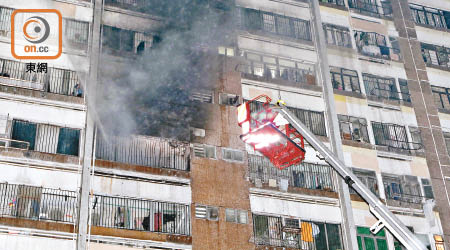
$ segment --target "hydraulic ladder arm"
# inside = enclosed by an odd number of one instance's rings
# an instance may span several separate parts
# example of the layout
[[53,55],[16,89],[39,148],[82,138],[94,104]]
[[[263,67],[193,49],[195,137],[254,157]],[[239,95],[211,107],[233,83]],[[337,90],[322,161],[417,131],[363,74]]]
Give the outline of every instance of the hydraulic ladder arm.
[[310,145],[324,157],[325,161],[331,165],[345,181],[348,185],[354,189],[369,205],[370,210],[378,220],[378,222],[370,228],[370,231],[375,234],[385,226],[408,250],[425,250],[427,249],[403,223],[368,189],[345,165],[333,152],[329,149],[296,117],[289,111],[287,107],[283,105],[279,105],[279,114],[283,116],[306,140]]

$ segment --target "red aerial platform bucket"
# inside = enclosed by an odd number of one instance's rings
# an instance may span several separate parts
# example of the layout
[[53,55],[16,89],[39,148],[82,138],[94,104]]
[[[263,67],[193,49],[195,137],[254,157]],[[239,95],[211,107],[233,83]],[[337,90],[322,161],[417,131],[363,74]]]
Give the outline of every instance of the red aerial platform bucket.
[[[304,137],[288,124],[281,124],[277,125],[275,121],[277,117],[281,115],[273,111],[270,106],[271,98],[265,95],[261,95],[249,101],[244,103],[238,107],[238,123],[242,128],[242,132],[241,139],[270,160],[277,168],[282,169],[301,162],[305,158]],[[257,99],[266,98],[261,110],[251,110],[251,104],[258,104]]]

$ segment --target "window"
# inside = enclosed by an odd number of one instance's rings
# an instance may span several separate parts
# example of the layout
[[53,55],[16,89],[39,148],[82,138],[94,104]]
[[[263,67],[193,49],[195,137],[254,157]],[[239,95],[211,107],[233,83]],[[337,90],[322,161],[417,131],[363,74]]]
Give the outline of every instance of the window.
[[355,41],[359,52],[364,55],[389,60],[389,59],[398,60],[400,56],[399,51],[395,51],[395,50],[387,46],[386,37],[383,35],[373,32],[355,31]]
[[89,32],[89,23],[87,22],[80,21],[69,19],[64,18],[63,20],[64,34],[64,39],[72,45],[80,45],[85,47],[83,48],[87,48]]
[[273,182],[281,188],[282,184],[281,180],[287,180],[289,186],[300,188],[323,190],[331,192],[335,192],[335,184],[332,175],[333,169],[326,165],[322,165],[304,162],[300,164],[292,166],[284,170],[280,170],[273,166],[273,165],[267,158],[256,155],[248,154],[248,164],[250,180],[257,186],[258,184],[271,186],[271,182]]
[[405,127],[400,125],[392,124],[388,124],[376,122],[372,122],[372,127],[375,140],[375,144],[381,146],[387,146],[389,151],[399,152],[403,152],[403,150],[409,150],[410,148],[408,144],[408,141]]
[[229,222],[237,223],[242,224],[247,224],[248,218],[248,212],[245,210],[234,209],[226,208],[225,211],[226,221]]
[[439,28],[449,28],[449,12],[440,10],[433,8],[428,7],[415,4],[409,4],[411,10],[412,16],[416,23]]
[[330,66],[330,71],[332,84],[334,89],[347,91],[361,93],[358,74],[356,71],[337,67]]
[[447,151],[450,156],[450,133],[446,132],[443,133],[443,134],[447,150]]
[[153,37],[150,35],[134,31],[122,29],[110,26],[103,25],[102,44],[104,48],[116,51],[139,54],[143,52],[150,47],[152,43],[157,44],[159,40],[156,35]]
[[5,7],[0,7],[0,36],[10,37],[11,27],[11,15],[13,11],[13,9]]
[[380,77],[368,74],[363,74],[363,80],[367,96],[372,96],[377,97],[382,99],[399,100],[399,97],[397,89],[394,78],[388,78]]
[[303,221],[297,219],[272,216],[259,215],[253,214],[253,220],[255,244],[260,245],[305,249],[330,250],[337,250],[342,249],[341,229],[339,224],[332,224],[319,222]]
[[[379,193],[378,188],[378,184],[376,174],[374,171],[359,169],[352,168],[353,173],[359,178],[357,179],[361,180],[364,184],[364,185],[370,189],[372,193],[378,196]],[[351,193],[356,194],[356,191],[352,188],[351,187],[350,192]]]
[[386,197],[388,200],[388,205],[401,206],[407,203],[413,203],[418,204],[422,202],[422,199],[420,185],[417,177],[415,176],[404,175],[402,176],[386,174],[382,175]]
[[219,103],[223,105],[238,106],[240,103],[240,97],[237,95],[224,93],[220,93],[219,96]]
[[238,150],[226,148],[222,148],[222,159],[225,160],[232,161],[243,162],[244,158],[244,152]]
[[392,53],[390,53],[390,59],[394,60],[395,61],[400,61],[401,59],[400,46],[398,41],[398,37],[389,37],[390,42],[392,47],[391,49]]
[[411,101],[408,85],[407,80],[401,79],[397,79],[399,80],[400,92],[401,97],[404,102],[406,102],[410,103]]
[[368,142],[369,144],[369,139],[367,129],[367,124],[366,119],[362,118],[353,117],[344,115],[338,115],[339,124],[340,124],[341,137],[344,139],[348,140],[352,140],[364,142]]
[[79,143],[80,131],[75,129],[65,128],[61,128],[56,126],[44,124],[38,124],[17,120],[13,120],[13,124],[12,139],[15,140],[11,145],[13,147],[24,148],[27,144],[29,150],[33,150],[41,152],[63,154],[78,156],[79,150]]
[[307,40],[311,41],[311,36],[310,25],[309,21],[304,20],[291,17],[288,17],[258,10],[241,8],[240,10],[241,20],[241,27],[248,30],[262,31],[282,36],[290,37],[298,39]]
[[381,16],[379,15],[388,16],[392,16],[392,7],[390,1],[381,1],[381,6],[377,5],[377,0],[348,0],[349,8],[356,10],[361,13],[376,16]]
[[325,37],[328,44],[333,45],[345,47],[352,48],[351,38],[349,30],[347,27],[345,27],[329,24],[324,24],[323,26],[325,34]]
[[221,46],[219,46],[218,49],[219,54],[222,55],[231,56],[229,57],[235,56],[234,49],[234,48],[225,47]]
[[205,219],[209,220],[216,221],[219,219],[219,215],[218,208],[216,207],[201,205],[196,205],[195,208],[195,217],[201,219]]
[[216,148],[215,146],[205,145],[194,145],[193,149],[194,153],[195,156],[198,157],[207,158],[216,159]]
[[248,62],[240,69],[245,73],[250,74],[256,77],[261,78],[267,80],[275,79],[287,81],[295,83],[303,83],[311,85],[316,85],[315,72],[315,68],[314,64],[305,63],[296,61],[288,60],[270,56],[264,55],[248,52],[244,52],[244,56]]
[[449,100],[450,94],[450,89],[448,88],[433,86],[431,86],[433,97],[434,95],[435,103],[438,108],[448,110],[450,110],[450,98]]
[[369,228],[363,227],[357,227],[357,235],[358,249],[361,250],[388,250],[388,249],[385,232],[384,229],[380,230],[376,235],[374,235],[370,232]]
[[450,68],[450,48],[428,44],[421,43],[421,49],[423,58],[425,62],[428,66],[434,65],[436,66],[440,66],[448,68]]
[[345,0],[321,0],[318,2],[329,3],[334,4],[340,6],[345,6],[344,1]]
[[422,178],[421,180],[423,188],[425,198],[430,199],[434,199],[434,196],[432,188],[431,181],[428,179]]
[[416,127],[409,127],[410,134],[411,136],[410,149],[418,150],[422,150],[423,148],[423,146],[420,129]]

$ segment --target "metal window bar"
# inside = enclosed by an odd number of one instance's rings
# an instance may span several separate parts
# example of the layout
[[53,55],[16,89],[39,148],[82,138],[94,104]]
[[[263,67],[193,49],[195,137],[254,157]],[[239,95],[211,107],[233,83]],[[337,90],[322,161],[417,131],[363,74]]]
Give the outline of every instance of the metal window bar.
[[10,84],[15,86],[33,88],[41,91],[65,95],[75,95],[80,96],[78,91],[76,92],[77,88],[81,88],[81,82],[77,72],[63,69],[49,67],[46,73],[27,72],[26,63],[10,60],[0,58],[0,82],[4,82],[9,85]]
[[442,67],[450,68],[450,48],[429,44],[421,43],[422,55],[425,62],[428,66],[434,65],[439,66],[444,66]]
[[127,137],[111,136],[104,136],[99,133],[98,132],[96,144],[96,157],[99,159],[137,165],[188,171],[190,170],[190,149],[189,144],[177,141],[162,138],[143,136],[131,136]]
[[[254,243],[260,245],[293,248],[305,250],[328,249],[342,249],[342,232],[339,224],[332,224],[295,219],[290,219],[272,216],[253,214],[253,221]],[[287,220],[296,221],[295,225],[286,222]]]
[[375,144],[381,146],[386,146],[390,152],[391,151],[398,153],[404,153],[411,154],[413,151],[422,149],[423,147],[422,143],[413,142],[409,142],[407,136],[405,127],[400,125],[392,124],[387,124],[376,122],[372,122],[372,127],[375,139]]
[[348,0],[349,8],[353,9],[362,14],[373,15],[379,17],[392,17],[393,12],[392,11],[392,6],[390,2],[391,1],[383,1],[382,0],[381,5],[377,5],[375,0]]
[[[421,204],[425,201],[425,197],[420,194],[419,185],[417,181],[416,185],[415,190],[407,190],[410,191],[416,191],[416,194],[408,193],[405,192],[405,182],[401,181],[400,178],[396,177],[387,176],[383,176],[383,183],[387,200],[389,205],[399,206],[411,204]],[[400,176],[403,177],[405,176]]]
[[450,89],[441,87],[433,86],[431,86],[432,90],[432,93],[434,97],[436,105],[440,108],[443,109],[450,110]]
[[359,83],[359,77],[357,71],[345,69],[343,68],[334,67],[330,66],[330,70],[331,78],[333,85],[334,89],[347,91],[361,93],[361,91]]
[[[371,192],[377,196],[379,195],[378,183],[377,179],[376,174],[374,171],[370,171],[353,169],[353,173],[371,190]],[[357,192],[352,188],[349,189],[349,190],[351,194],[357,194]]]
[[240,27],[249,30],[265,31],[263,32],[271,33],[277,35],[295,38],[298,39],[312,41],[310,23],[309,21],[296,18],[279,15],[272,13],[258,10],[242,8],[237,12],[241,15],[240,20]]
[[296,85],[297,83],[304,84],[308,84],[312,85],[316,84],[315,73],[314,65],[307,65],[313,68],[313,70],[309,69],[296,68],[292,68],[283,66],[268,64],[264,64],[250,61],[248,64],[241,64],[237,65],[237,71],[257,77],[259,79],[268,81],[275,80],[283,80],[292,83],[296,83],[292,85]]
[[258,178],[263,184],[268,184],[270,179],[274,179],[279,183],[281,179],[288,180],[289,186],[310,189],[316,189],[334,192],[335,190],[335,184],[332,175],[332,170],[329,166],[310,163],[303,163],[299,165],[295,165],[283,170],[278,169],[266,158],[261,156],[248,154],[248,162],[250,179],[254,184]]
[[[322,136],[326,136],[327,135],[326,130],[324,114],[324,112],[320,112],[316,111],[306,110],[290,107],[289,106],[290,111],[294,113],[294,115],[298,118],[316,135]],[[258,112],[262,110],[263,106],[261,102],[251,102],[250,105],[251,112]],[[247,101],[249,100],[245,100],[243,101]]]
[[409,5],[411,10],[412,16],[416,23],[439,28],[448,28],[448,12],[433,8],[410,3]]
[[344,0],[320,0],[320,2],[327,3],[335,4],[336,5],[341,6],[345,6]]
[[9,37],[11,32],[11,16],[14,9],[5,7],[0,7],[0,36]]
[[64,41],[67,42],[74,47],[76,47],[82,49],[87,49],[88,42],[89,36],[89,22],[75,20],[63,18],[64,36]]
[[92,225],[102,227],[125,229],[132,230],[156,232],[183,235],[190,235],[191,222],[190,215],[190,207],[189,205],[166,202],[143,199],[118,197],[99,195],[94,195],[91,201],[93,210],[92,215]]
[[54,221],[74,224],[77,219],[76,209],[77,201],[77,193],[72,191],[21,185],[4,183],[0,183],[0,216],[5,217],[16,217],[28,219],[47,221]]
[[400,100],[399,97],[399,93],[397,90],[395,83],[395,79],[393,78],[385,78],[367,74],[363,74],[363,80],[365,87],[367,96],[374,96],[383,99],[396,100]]
[[341,135],[342,138],[348,140],[362,141],[370,143],[369,139],[367,127],[367,123],[366,119],[362,118],[355,117],[343,115],[338,115],[338,119],[340,127]]
[[364,55],[376,58],[399,61],[402,60],[400,50],[396,48],[388,47],[386,41],[386,36],[373,32],[355,31],[355,40],[358,50],[358,52]]
[[325,34],[325,38],[326,38],[328,44],[333,45],[345,47],[352,48],[351,38],[349,29],[345,27],[338,26],[330,24],[324,24],[323,26]]

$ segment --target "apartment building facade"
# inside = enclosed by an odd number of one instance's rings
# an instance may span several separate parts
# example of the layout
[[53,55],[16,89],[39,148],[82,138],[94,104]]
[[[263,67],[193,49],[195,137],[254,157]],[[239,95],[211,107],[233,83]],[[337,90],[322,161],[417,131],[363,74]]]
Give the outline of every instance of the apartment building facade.
[[[160,249],[362,249],[406,249],[386,229],[373,236],[368,230],[376,221],[365,202],[341,180],[330,166],[307,144],[304,163],[280,170],[240,140],[236,114],[236,106],[261,94],[283,101],[306,126],[336,153],[352,170],[430,250],[450,249],[450,83],[449,63],[450,43],[450,2],[417,0],[318,0],[210,1],[92,0],[4,1],[0,3],[0,167],[0,211],[0,249],[130,249],[137,248]],[[58,9],[63,17],[63,52],[60,58],[49,61],[46,72],[29,72],[26,60],[17,60],[11,56],[11,15],[14,9]],[[255,102],[251,109],[260,110],[263,106]]]

